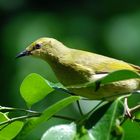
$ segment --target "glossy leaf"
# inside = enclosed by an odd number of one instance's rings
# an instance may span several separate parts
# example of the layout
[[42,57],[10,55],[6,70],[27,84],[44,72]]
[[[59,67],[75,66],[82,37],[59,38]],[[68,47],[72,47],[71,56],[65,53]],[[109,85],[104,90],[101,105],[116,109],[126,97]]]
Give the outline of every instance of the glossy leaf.
[[127,120],[123,125],[122,127],[124,128],[124,133],[125,131],[124,136],[124,140],[138,140],[140,137],[140,124],[130,120]]
[[21,95],[26,102],[28,106],[31,106],[41,100],[47,95],[53,91],[54,90],[50,85],[48,81],[46,80],[41,76],[37,74],[33,73],[29,75],[23,80],[23,81],[20,88]]
[[115,71],[111,73],[103,78],[102,77],[101,83],[103,84],[112,83],[110,82],[115,82],[123,80],[133,79],[136,78],[140,78],[140,75],[137,73],[133,71],[127,70],[117,70],[119,71]]
[[15,121],[15,122],[9,124],[5,127],[2,129],[1,128],[0,135],[0,140],[10,140],[14,138],[21,130],[23,126],[23,122],[19,121]]
[[119,81],[132,79],[136,78],[140,78],[140,75],[137,73],[133,71],[129,70],[117,70],[119,71],[115,71],[110,73],[106,76],[94,82],[90,82],[85,84],[85,87],[95,86],[96,83],[105,84],[106,84]]
[[[1,123],[8,120],[9,119],[5,114],[5,113],[0,112],[0,123]],[[0,129],[5,126],[6,125],[2,125],[1,124]]]
[[76,124],[72,123],[71,124],[67,124],[54,126],[52,127],[44,133],[41,139],[42,140],[73,140],[76,134]]

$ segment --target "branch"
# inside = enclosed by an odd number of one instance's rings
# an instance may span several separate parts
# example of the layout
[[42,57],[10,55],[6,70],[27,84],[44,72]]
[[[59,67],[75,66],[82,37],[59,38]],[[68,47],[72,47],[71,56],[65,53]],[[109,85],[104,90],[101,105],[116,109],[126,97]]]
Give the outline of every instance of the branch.
[[0,125],[0,126],[5,124],[9,124],[15,121],[17,121],[29,118],[34,117],[40,116],[40,114],[36,115],[31,115],[23,116],[12,118],[6,121],[1,122]]
[[7,107],[0,106],[0,111],[3,112],[16,111],[21,111],[34,114],[38,114],[40,112],[29,110],[19,108]]
[[[27,118],[38,117],[42,115],[42,113],[35,111],[23,109],[17,108],[8,107],[4,107],[0,106],[0,111],[2,112],[17,111],[21,111],[29,113],[28,114],[24,116],[21,116],[13,118],[10,119],[2,122],[0,122],[0,126],[7,124],[8,125],[13,122],[16,121],[27,119]],[[72,118],[66,116],[56,115],[51,116],[53,117],[63,119],[71,121],[76,121],[74,120],[76,119]]]

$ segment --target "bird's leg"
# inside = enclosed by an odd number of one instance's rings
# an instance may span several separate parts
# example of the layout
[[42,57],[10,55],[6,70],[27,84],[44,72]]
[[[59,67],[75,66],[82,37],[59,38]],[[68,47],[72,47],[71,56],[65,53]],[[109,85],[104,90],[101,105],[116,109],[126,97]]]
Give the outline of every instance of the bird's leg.
[[101,82],[103,77],[107,76],[108,72],[95,72],[94,78],[98,80],[95,81],[95,92],[100,88]]
[[[77,96],[75,94],[65,89],[61,88],[54,87],[54,89],[55,89],[60,92],[61,91],[70,95],[75,96]],[[79,101],[75,102],[77,103],[78,108],[81,115],[82,117],[83,115],[83,113],[81,108],[80,103]]]
[[128,106],[128,102],[127,97],[125,97],[124,102],[124,115],[127,117],[132,118],[131,111],[130,113],[130,108]]
[[95,84],[95,93],[100,87],[101,81],[96,81]]

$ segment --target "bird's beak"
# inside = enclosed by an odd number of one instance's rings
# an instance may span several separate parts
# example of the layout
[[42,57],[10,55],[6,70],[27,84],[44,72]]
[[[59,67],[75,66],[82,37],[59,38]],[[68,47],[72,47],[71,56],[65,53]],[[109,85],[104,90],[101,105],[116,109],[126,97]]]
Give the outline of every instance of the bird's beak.
[[16,58],[19,58],[25,56],[31,55],[31,52],[26,50],[22,52],[17,55]]

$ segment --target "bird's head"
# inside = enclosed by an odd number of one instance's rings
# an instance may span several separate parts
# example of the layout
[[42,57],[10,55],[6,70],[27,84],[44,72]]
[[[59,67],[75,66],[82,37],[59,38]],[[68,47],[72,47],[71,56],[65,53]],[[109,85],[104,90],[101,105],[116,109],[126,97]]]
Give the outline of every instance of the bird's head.
[[31,44],[23,51],[16,56],[16,58],[19,58],[25,56],[32,56],[39,57],[43,57],[44,53],[46,53],[48,49],[52,48],[52,42],[57,41],[51,38],[41,38],[37,40]]

